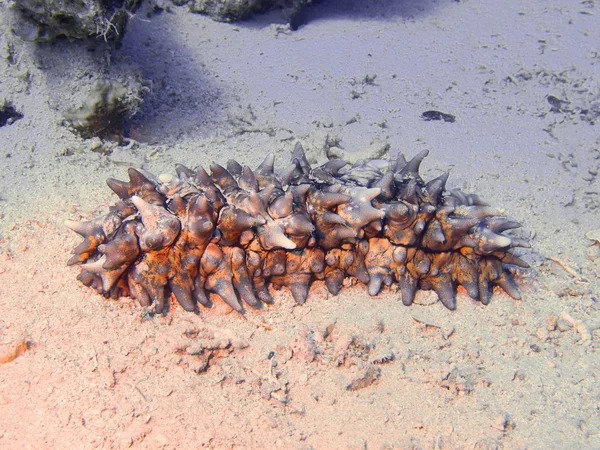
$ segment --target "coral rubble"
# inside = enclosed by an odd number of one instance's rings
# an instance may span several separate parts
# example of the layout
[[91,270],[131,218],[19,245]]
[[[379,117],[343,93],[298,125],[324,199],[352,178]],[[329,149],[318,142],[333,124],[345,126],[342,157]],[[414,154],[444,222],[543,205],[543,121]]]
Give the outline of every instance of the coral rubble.
[[140,6],[141,0],[82,0],[78,1],[60,0],[15,0],[14,6],[21,14],[21,20],[14,31],[22,38],[37,42],[49,42],[60,36],[65,36],[76,39],[83,39],[100,37],[107,41],[119,43],[123,37],[129,17]]
[[137,113],[147,90],[139,80],[132,76],[126,84],[116,80],[97,80],[90,88],[88,95],[79,107],[65,111],[65,124],[71,127],[84,138],[99,137],[103,139],[109,139],[120,142],[125,133],[125,124],[128,119]]
[[276,8],[281,10],[283,16],[292,24],[292,28],[297,28],[294,26],[295,20],[302,9],[313,2],[313,0],[173,0],[173,3],[180,5],[188,3],[191,11],[197,13],[205,14],[217,21],[228,22],[236,21],[246,19],[257,13],[263,13],[271,9]]

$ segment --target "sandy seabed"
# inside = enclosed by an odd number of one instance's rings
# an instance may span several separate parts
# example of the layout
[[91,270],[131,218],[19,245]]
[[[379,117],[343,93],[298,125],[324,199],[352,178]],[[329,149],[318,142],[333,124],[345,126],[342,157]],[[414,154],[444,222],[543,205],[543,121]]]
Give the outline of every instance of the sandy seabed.
[[[22,41],[9,32],[8,2],[0,2],[0,97],[10,102],[24,117],[0,128],[0,362],[0,448],[349,448],[600,449],[600,397],[598,343],[600,336],[600,264],[591,234],[600,227],[600,77],[600,10],[595,1],[342,1],[329,0],[306,9],[302,27],[292,32],[272,14],[237,24],[217,23],[179,8],[153,15],[146,4],[132,19],[120,50],[65,40],[39,45]],[[521,255],[532,267],[516,276],[524,298],[517,302],[498,290],[487,308],[459,292],[457,312],[446,311],[432,292],[419,292],[415,305],[405,308],[392,291],[370,299],[363,287],[351,287],[332,297],[316,282],[306,305],[297,307],[287,290],[275,294],[275,305],[238,314],[222,303],[190,315],[173,303],[167,315],[148,315],[132,299],[106,300],[75,280],[78,270],[65,264],[79,238],[63,226],[64,219],[86,220],[106,211],[114,196],[104,183],[107,177],[126,179],[127,166],[142,167],[155,173],[172,171],[176,162],[191,167],[234,159],[254,167],[271,151],[283,167],[296,142],[300,140],[315,163],[337,155],[350,159],[431,151],[422,168],[427,180],[450,170],[449,186],[476,193],[523,224],[522,233],[533,245]],[[130,139],[121,146],[80,138],[62,124],[63,111],[83,100],[91,81],[116,74],[137,74],[146,80],[150,93],[130,125]],[[422,120],[421,113],[434,109],[456,116],[455,123]]]

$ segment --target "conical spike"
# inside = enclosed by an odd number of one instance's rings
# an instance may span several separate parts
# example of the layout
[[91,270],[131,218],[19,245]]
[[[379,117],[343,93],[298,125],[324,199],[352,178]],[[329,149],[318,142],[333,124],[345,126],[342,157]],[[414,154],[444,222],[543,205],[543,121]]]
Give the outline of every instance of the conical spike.
[[344,204],[350,201],[351,197],[347,195],[333,192],[314,191],[310,197],[310,200],[316,207],[324,209],[331,209],[342,204]]
[[520,258],[513,254],[505,252],[494,252],[493,255],[497,257],[505,264],[509,264],[518,266],[524,268],[528,268],[530,267],[528,263],[524,261]]
[[192,170],[181,164],[176,164],[175,168],[176,172],[181,179],[182,175],[189,179],[194,179],[196,175],[196,172]]
[[511,247],[511,238],[497,234],[486,228],[480,230],[481,237],[479,244],[479,250],[485,253],[490,253],[497,250]]
[[504,270],[500,261],[489,258],[484,258],[479,263],[480,274],[479,279],[479,284],[480,300],[483,304],[487,305],[492,297],[493,291],[492,281],[499,279]]
[[287,218],[285,222],[284,231],[289,235],[308,235],[312,234],[315,230],[315,226],[310,219],[310,217],[303,213],[296,213]]
[[[263,212],[264,210],[264,205],[265,205],[269,204],[275,195],[276,190],[276,186],[272,184],[270,184],[265,187],[259,191],[258,191],[257,195],[261,200],[263,206],[261,207]],[[254,194],[251,191],[250,195]],[[280,193],[279,189],[277,192]]]
[[384,173],[384,176],[377,181],[373,186],[378,188],[381,190],[379,195],[380,199],[386,201],[392,199],[394,195],[394,174],[389,170]]
[[478,196],[475,194],[466,194],[461,191],[457,189],[453,189],[450,194],[446,198],[446,202],[453,206],[467,205],[465,206],[489,206],[489,204],[484,201]]
[[171,200],[168,205],[170,211],[181,217],[186,214],[187,206],[187,202],[179,194],[175,194]]
[[236,212],[234,221],[232,222],[237,230],[244,230],[249,229],[253,227],[262,225],[265,223],[265,219],[261,217],[256,217],[249,214],[240,209],[236,209],[235,212]]
[[160,314],[163,312],[165,304],[165,291],[164,286],[156,286],[152,291],[148,291],[155,304],[155,309],[156,313]]
[[210,307],[211,303],[205,291],[204,286],[204,280],[200,276],[196,278],[194,285],[193,294],[196,301],[203,306]]
[[284,186],[289,185],[292,179],[294,173],[297,169],[299,167],[295,164],[291,164],[284,168],[279,175],[279,178],[281,182],[282,186]]
[[400,174],[402,178],[408,177],[413,178],[420,178],[419,171],[420,165],[425,157],[428,156],[429,152],[428,150],[424,150],[415,156],[400,170]]
[[382,219],[385,215],[385,212],[379,209],[372,207],[361,207],[360,212],[360,219],[357,224],[362,228],[368,224],[378,219]]
[[462,279],[462,280],[459,284],[463,286],[467,292],[468,295],[474,300],[479,300],[479,288],[476,280],[474,280]]
[[268,201],[268,197],[272,194],[273,190],[267,188],[260,191],[261,192],[250,191],[248,195],[248,213],[255,216],[263,216],[265,212],[265,205]]
[[340,169],[347,165],[347,162],[341,159],[333,159],[319,167],[327,173],[334,176],[337,175]]
[[427,228],[423,237],[423,245],[429,249],[438,250],[439,245],[446,243],[446,238],[441,226],[440,222],[437,220],[432,220],[427,226]]
[[489,204],[476,194],[467,194],[467,197],[469,204],[479,206],[489,206]]
[[479,281],[479,298],[482,304],[488,305],[491,299],[493,293],[492,284],[488,280],[488,279],[482,276]]
[[506,272],[502,272],[496,280],[493,280],[493,283],[499,286],[509,295],[516,300],[521,300],[521,296],[518,288],[514,280],[511,275]]
[[212,214],[212,208],[205,195],[200,194],[196,197],[192,204],[190,208],[190,213],[194,215],[199,215],[203,216]]
[[196,173],[195,180],[198,185],[202,187],[215,187],[214,183],[211,177],[210,176],[202,166],[199,166],[196,171]]
[[479,289],[478,284],[479,276],[478,263],[472,262],[463,255],[455,253],[454,256],[454,267],[452,271],[453,280],[464,287],[471,298],[475,300],[479,300]]
[[207,280],[206,287],[214,292],[227,304],[233,309],[238,312],[242,313],[243,309],[237,298],[231,279],[219,279],[213,282],[213,276],[210,276]]
[[373,200],[381,194],[381,188],[377,187],[375,187],[371,188],[365,189],[361,191],[361,195],[358,198],[359,200],[367,202],[371,202]]
[[195,311],[196,308],[195,303],[192,297],[192,286],[190,285],[188,286],[183,284],[175,283],[171,281],[170,286],[171,290],[179,303],[186,311],[191,312]]
[[296,244],[287,237],[284,233],[281,227],[273,222],[269,222],[265,227],[262,233],[259,234],[259,237],[263,246],[266,250],[270,250],[276,248],[282,248],[292,250],[296,248]]
[[257,168],[256,171],[257,174],[268,176],[269,175],[273,175],[274,173],[274,161],[275,161],[273,153],[269,153]]
[[143,185],[151,182],[140,172],[133,168],[128,168],[129,182],[125,182],[110,178],[107,180],[107,184],[111,190],[117,194],[120,198],[124,200],[139,192]]
[[294,186],[289,189],[293,192],[294,198],[298,203],[302,204],[306,203],[306,199],[307,195],[310,190],[311,186],[310,184],[299,184],[301,185]]
[[479,218],[453,218],[449,220],[451,224],[451,231],[454,236],[458,236],[466,234],[471,228],[479,223]]
[[272,202],[269,207],[269,212],[273,218],[280,218],[289,216],[291,214],[293,205],[293,194],[289,191],[284,195],[279,197]]
[[234,277],[233,283],[235,288],[244,302],[249,305],[255,307],[258,305],[258,300],[255,295],[252,286],[251,282],[249,280],[236,280]]
[[341,290],[343,285],[344,275],[341,270],[335,270],[326,275],[325,282],[327,288],[329,292],[333,295],[337,295]]
[[258,182],[253,171],[247,166],[243,166],[242,173],[239,179],[239,184],[244,190],[249,191],[258,191]]
[[447,180],[449,176],[449,173],[445,173],[440,176],[430,181],[426,185],[426,191],[429,197],[428,200],[430,203],[437,204],[441,196],[444,191]]
[[310,277],[302,277],[290,284],[289,288],[291,292],[294,299],[298,305],[303,305],[306,301],[309,292],[310,286]]
[[271,295],[267,286],[266,279],[261,276],[253,276],[253,283],[254,289],[259,299],[262,303],[271,304],[275,303]]
[[106,259],[105,256],[103,256],[95,262],[84,264],[81,266],[83,270],[97,275],[101,278],[102,282],[102,291],[107,294],[127,268],[126,266],[112,270],[108,270],[103,267]]
[[405,154],[399,153],[397,156],[396,160],[394,161],[390,164],[390,168],[393,172],[397,172],[401,171],[401,169],[405,167],[407,163],[407,161],[404,155]]
[[454,214],[457,216],[468,217],[472,218],[473,217],[483,220],[492,217],[501,215],[504,213],[504,209],[495,208],[487,206],[464,206],[460,205],[462,206],[457,206],[454,210]]
[[418,194],[419,188],[418,183],[416,179],[412,179],[404,186],[400,190],[398,194],[398,198],[406,201],[412,204],[420,204],[420,199]]
[[211,177],[214,182],[215,183],[220,186],[223,191],[227,194],[236,190],[239,189],[239,186],[231,174],[223,167],[218,164],[214,163],[210,165],[211,173]]
[[256,306],[258,302],[255,296],[251,281],[247,270],[245,252],[240,247],[232,247],[228,250],[231,263],[233,275],[233,283],[234,287],[244,301],[251,306]]
[[486,225],[493,231],[496,233],[501,233],[507,230],[512,229],[520,228],[521,224],[515,221],[512,221],[502,217],[498,217],[494,218],[490,218],[485,221]]
[[77,276],[76,279],[86,286],[91,287],[97,290],[97,283],[99,283],[100,288],[102,288],[101,284],[101,280],[97,281],[101,278],[95,274],[90,272],[86,270],[82,270]]
[[238,162],[232,159],[229,159],[227,163],[227,171],[234,176],[235,176],[239,177],[242,173],[243,168],[242,167]]
[[100,232],[103,234],[102,230],[95,221],[81,222],[70,220],[65,220],[64,225],[73,231],[74,231],[83,237],[86,237]]
[[309,175],[312,169],[305,155],[304,149],[303,148],[299,141],[295,146],[294,150],[292,154],[292,162],[296,162],[296,163],[305,175]]
[[344,225],[346,224],[346,220],[339,215],[330,211],[326,211],[322,214],[321,218],[322,216],[323,223],[333,225],[339,224],[340,225]]
[[399,281],[403,305],[409,306],[413,303],[416,292],[417,291],[418,283],[417,279],[412,276],[407,270],[406,272],[401,275]]
[[140,246],[143,251],[152,250],[156,250],[171,245],[175,240],[179,234],[181,228],[181,224],[177,217],[170,213],[162,207],[154,205],[145,201],[141,198],[137,196],[132,196],[131,200],[140,214],[144,229],[140,236]]
[[80,252],[76,252],[67,262],[67,266],[70,266],[83,263],[87,260],[89,255],[87,254],[83,254]]
[[135,281],[136,276],[135,276],[133,271],[129,271],[127,278],[127,282],[129,286],[130,292],[132,297],[137,300],[139,304],[143,307],[149,307],[152,302],[147,290],[139,283]]
[[353,229],[345,227],[336,227],[332,232],[333,238],[338,241],[339,241],[356,238],[357,234]]
[[383,282],[383,276],[380,274],[371,274],[370,276],[370,280],[368,286],[368,294],[371,296],[376,296],[379,292],[381,289]]
[[531,245],[528,240],[520,238],[512,237],[510,238],[511,242],[510,246],[513,248],[516,247],[527,248],[531,248]]
[[97,249],[107,257],[103,266],[106,270],[113,270],[131,263],[136,260],[140,252],[138,242],[138,238],[135,232],[139,224],[139,221],[130,221],[123,226],[112,240],[101,245]]
[[438,278],[440,279],[433,282],[433,287],[441,302],[444,306],[450,310],[456,310],[456,292],[455,287],[451,280],[449,275],[443,275]]

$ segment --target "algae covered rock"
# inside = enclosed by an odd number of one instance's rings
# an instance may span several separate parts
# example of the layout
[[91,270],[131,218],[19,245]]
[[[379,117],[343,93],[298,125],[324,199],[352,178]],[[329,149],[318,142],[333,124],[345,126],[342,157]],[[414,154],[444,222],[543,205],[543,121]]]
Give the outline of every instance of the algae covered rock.
[[125,136],[126,121],[135,114],[143,101],[147,89],[140,81],[131,81],[127,83],[115,80],[98,80],[91,87],[88,95],[82,104],[65,112],[65,124],[70,126],[85,139],[95,137],[119,141]]
[[258,13],[263,12],[272,7],[275,2],[274,0],[193,0],[189,1],[190,11],[208,15],[215,20],[227,22],[239,20],[250,17],[254,13]]
[[0,127],[7,125],[10,125],[19,119],[23,118],[23,114],[18,111],[10,102],[5,99],[0,98]]
[[21,38],[37,42],[49,42],[60,36],[65,36],[77,39],[84,39],[92,37],[99,38],[112,42],[119,43],[124,36],[125,28],[131,13],[136,11],[142,0],[16,0],[13,7],[21,13],[21,20],[15,25],[14,30]]
[[174,3],[179,4],[189,3],[190,11],[208,15],[213,19],[218,21],[229,22],[245,19],[256,13],[262,13],[272,8],[280,8],[287,19],[291,21],[296,14],[306,5],[313,2],[310,0],[187,0],[174,0]]

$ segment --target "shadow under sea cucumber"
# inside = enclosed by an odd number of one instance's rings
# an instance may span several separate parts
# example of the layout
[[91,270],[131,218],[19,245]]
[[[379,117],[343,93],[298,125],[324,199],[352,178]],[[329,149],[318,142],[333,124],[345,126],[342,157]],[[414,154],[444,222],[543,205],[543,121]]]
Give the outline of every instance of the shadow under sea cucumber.
[[274,171],[274,156],[268,155],[255,171],[230,159],[226,167],[210,164],[210,175],[201,167],[191,170],[181,165],[176,166],[177,175],[166,174],[155,176],[130,168],[128,182],[109,179],[106,183],[120,198],[110,209],[108,214],[88,222],[67,221],[65,225],[85,238],[74,250],[68,265],[81,264],[80,281],[108,297],[133,296],[143,306],[154,304],[158,313],[162,312],[171,292],[186,311],[195,311],[197,304],[210,305],[209,294],[214,293],[238,312],[243,310],[240,300],[251,306],[274,303],[269,288],[288,287],[298,305],[305,303],[314,280],[323,280],[330,293],[336,294],[342,289],[345,278],[350,277],[366,286],[370,296],[377,295],[384,286],[399,287],[403,304],[411,305],[417,290],[434,290],[445,307],[455,310],[457,285],[463,286],[470,297],[484,304],[489,304],[495,285],[517,300],[521,296],[507,265],[527,268],[528,264],[513,253],[514,247],[529,247],[526,240],[502,233],[521,225],[502,216],[502,210],[488,206],[477,195],[445,190],[448,173],[425,183],[419,175],[419,166],[429,151],[423,151],[407,162],[402,154],[394,161],[362,160],[349,167],[344,160],[334,159],[317,168],[311,167],[299,142],[292,153],[291,164],[279,172]]

